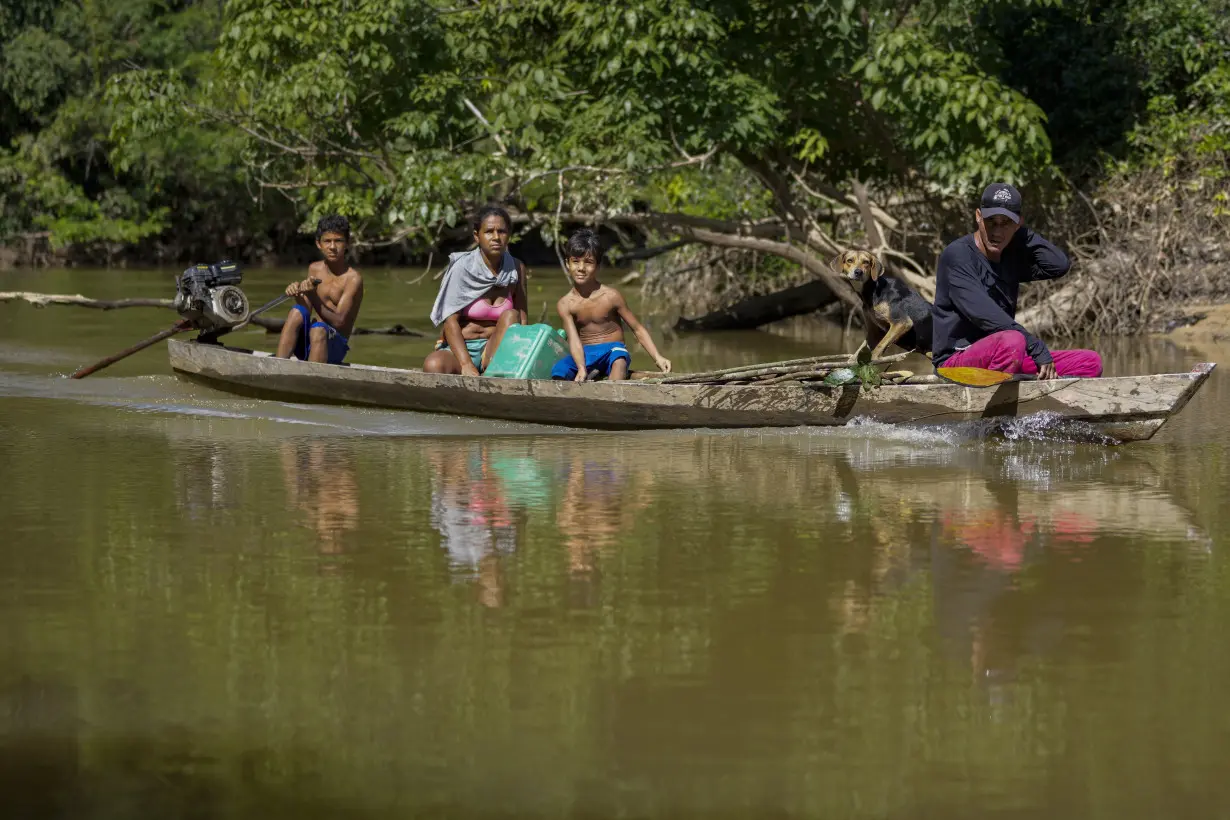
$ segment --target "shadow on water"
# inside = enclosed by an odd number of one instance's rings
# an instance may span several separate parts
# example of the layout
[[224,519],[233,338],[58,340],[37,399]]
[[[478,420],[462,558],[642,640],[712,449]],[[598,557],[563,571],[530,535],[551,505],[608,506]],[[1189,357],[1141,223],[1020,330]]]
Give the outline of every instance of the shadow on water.
[[[50,818],[85,818],[162,817],[171,818],[376,816],[354,802],[340,803],[314,789],[319,762],[312,754],[288,765],[286,758],[255,747],[235,753],[225,737],[211,737],[184,725],[152,725],[145,712],[153,695],[128,681],[110,680],[88,694],[59,679],[24,676],[0,689],[0,793],[6,819],[23,820]],[[94,701],[92,711],[111,725],[82,727],[82,696]],[[267,772],[271,764],[279,770],[279,785],[269,785]],[[132,733],[137,726],[147,730],[142,735]]]

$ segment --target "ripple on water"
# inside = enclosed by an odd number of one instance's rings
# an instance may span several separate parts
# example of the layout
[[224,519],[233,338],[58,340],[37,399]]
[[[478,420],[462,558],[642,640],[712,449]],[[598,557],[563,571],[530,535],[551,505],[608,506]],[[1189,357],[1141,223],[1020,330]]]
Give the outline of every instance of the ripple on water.
[[133,413],[241,422],[269,422],[301,428],[305,426],[328,428],[330,434],[400,436],[547,435],[574,431],[567,428],[391,410],[244,398],[237,397],[167,375],[72,380],[64,377],[0,371],[0,398],[19,398],[60,400],[89,405],[111,407]]
[[57,349],[40,346],[33,346],[9,340],[0,341],[0,364],[24,365],[28,366],[73,367],[79,366],[79,353],[72,350]]

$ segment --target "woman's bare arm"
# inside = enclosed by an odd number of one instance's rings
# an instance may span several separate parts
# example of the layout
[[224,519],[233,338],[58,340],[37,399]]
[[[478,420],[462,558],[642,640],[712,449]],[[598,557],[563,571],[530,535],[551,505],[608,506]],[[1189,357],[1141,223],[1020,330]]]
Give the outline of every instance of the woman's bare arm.
[[480,374],[471,359],[462,333],[458,314],[453,314],[446,318],[443,324],[444,338],[460,367],[462,375],[476,376]]

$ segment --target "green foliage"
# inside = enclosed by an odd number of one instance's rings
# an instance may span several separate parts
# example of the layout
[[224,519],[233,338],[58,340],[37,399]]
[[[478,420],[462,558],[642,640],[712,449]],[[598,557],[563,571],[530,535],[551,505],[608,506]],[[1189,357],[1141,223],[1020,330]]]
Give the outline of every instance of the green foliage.
[[979,70],[971,55],[945,51],[916,29],[903,29],[884,37],[873,52],[854,67],[864,78],[863,86],[871,107],[887,115],[899,139],[919,155],[925,175],[942,187],[967,194],[993,181],[1027,182],[1048,166],[1051,146],[1045,130],[1045,114],[1034,102]]
[[[851,3],[712,2],[649,0],[628,4],[534,0],[513,5],[486,2],[450,9],[422,0],[338,4],[231,0],[210,74],[195,84],[175,74],[129,73],[112,92],[127,108],[115,131],[118,141],[211,123],[240,128],[249,165],[265,184],[294,188],[312,217],[338,209],[364,221],[367,234],[397,231],[425,237],[471,202],[507,197],[546,210],[560,198],[560,173],[575,179],[566,195],[571,209],[620,210],[644,199],[717,216],[761,217],[773,203],[766,189],[747,190],[745,178],[724,189],[721,183],[755,168],[761,186],[765,174],[809,173],[839,183],[852,176],[905,180],[921,173],[940,188],[967,189],[996,176],[1022,180],[1046,168],[1048,144],[1039,108],[979,70],[970,55],[946,51],[917,21],[881,32],[879,24],[895,7],[860,14]],[[701,171],[696,156],[714,157]]]
[[[1230,177],[1227,159],[1230,155],[1230,61],[1208,72],[1187,89],[1190,101],[1182,108],[1176,95],[1162,95],[1150,100],[1147,120],[1129,134],[1128,140],[1136,150],[1133,161],[1152,166],[1161,166],[1173,172],[1184,159],[1199,165],[1204,175],[1220,180]],[[1133,162],[1120,163],[1119,171],[1130,170]]]
[[1198,87],[1205,76],[1230,62],[1230,10],[1224,0],[1209,3],[1178,0],[1118,0],[1094,4],[1063,3],[1043,10],[991,9],[983,20],[991,41],[999,51],[996,65],[1003,81],[1027,94],[1048,113],[1057,162],[1068,173],[1080,177],[1097,172],[1105,154],[1122,160],[1138,148],[1128,136],[1143,121],[1155,117],[1159,106],[1174,105],[1178,110],[1201,105],[1206,96]]
[[882,376],[880,371],[876,366],[869,364],[858,364],[852,370],[865,391],[870,391],[882,384]]
[[20,151],[15,155],[0,154],[0,181],[7,190],[0,203],[9,218],[49,232],[53,248],[106,243],[130,245],[161,232],[167,225],[169,209],[165,207],[151,209],[143,207],[123,188],[109,188],[96,198],[89,197],[62,174],[48,172],[31,151]]
[[[13,33],[0,48],[0,101],[5,105],[0,120],[0,176],[6,189],[0,197],[0,236],[31,231],[48,231],[53,246],[107,254],[172,230],[190,237],[201,213],[193,197],[203,194],[212,201],[201,204],[216,212],[243,189],[233,184],[243,168],[238,142],[228,136],[210,142],[201,133],[166,129],[150,140],[132,139],[117,153],[110,135],[117,116],[124,113],[104,94],[106,79],[135,65],[178,70],[191,76],[211,49],[218,22],[215,8],[205,4],[168,4],[154,0],[106,0],[88,3],[30,2],[5,12]],[[229,207],[231,219],[244,208]]]
[[618,4],[587,0],[453,3],[449,0],[228,0],[224,6],[154,0],[21,0],[0,9],[8,36],[0,52],[0,235],[46,228],[61,245],[130,244],[154,238],[265,233],[287,218],[302,229],[330,210],[350,215],[360,238],[396,236],[433,243],[478,203],[496,198],[532,212],[680,212],[733,221],[794,217],[790,197],[815,205],[814,186],[831,191],[855,179],[963,196],[994,178],[1030,184],[1061,170],[1083,177],[1107,156],[1139,162],[1161,161],[1194,147],[1209,154],[1223,149],[1229,33],[1225,0],[1206,5],[1185,0],[1099,3],[930,0],[911,5],[845,0],[643,0]]
[[742,216],[763,217],[772,213],[772,194],[753,179],[734,158],[724,157],[705,168],[691,167],[677,168],[651,175],[644,184],[641,195],[653,210],[696,213],[720,219],[736,219]]
[[69,43],[45,30],[36,28],[25,28],[5,46],[3,56],[3,87],[8,97],[20,113],[36,120],[53,108],[53,103],[61,102],[70,87],[73,77],[79,73],[83,58]]

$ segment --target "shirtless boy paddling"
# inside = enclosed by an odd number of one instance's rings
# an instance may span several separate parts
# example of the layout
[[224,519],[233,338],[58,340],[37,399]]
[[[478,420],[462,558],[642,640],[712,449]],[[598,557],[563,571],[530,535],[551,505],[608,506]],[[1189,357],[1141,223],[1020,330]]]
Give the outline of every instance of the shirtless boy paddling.
[[601,249],[597,235],[591,230],[583,228],[572,235],[565,248],[568,271],[574,287],[557,302],[557,310],[564,323],[570,355],[559,360],[552,369],[552,379],[585,381],[589,370],[596,369],[610,380],[626,380],[629,374],[631,357],[625,345],[621,321],[625,322],[662,372],[670,373],[671,363],[659,353],[649,333],[630,310],[622,294],[614,288],[604,285],[598,279]]
[[[296,301],[284,324],[275,356],[288,359],[293,353],[298,359],[321,363],[341,364],[348,350],[348,339],[354,329],[363,296],[363,281],[359,271],[350,266],[346,257],[350,236],[349,222],[339,214],[322,218],[318,223],[316,244],[324,259],[310,264],[307,279],[289,285],[285,293]],[[319,319],[311,322],[313,311]],[[313,279],[319,279],[321,284],[314,284]]]

